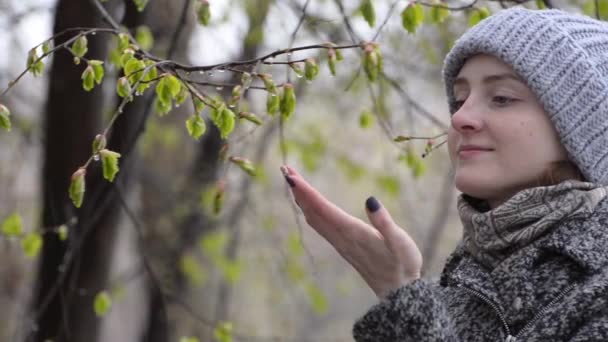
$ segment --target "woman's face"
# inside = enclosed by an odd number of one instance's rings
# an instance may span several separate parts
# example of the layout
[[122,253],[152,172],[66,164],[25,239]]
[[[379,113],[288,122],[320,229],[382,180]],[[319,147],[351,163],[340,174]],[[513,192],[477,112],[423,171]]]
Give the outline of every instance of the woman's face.
[[567,160],[567,153],[559,141],[557,134],[547,114],[532,92],[510,67],[495,57],[487,55],[476,55],[467,60],[454,83],[454,92],[459,108],[452,116],[448,136],[449,153],[455,173],[455,183],[457,190],[474,197],[487,200],[492,208],[504,202],[517,192],[526,188],[536,186],[542,174],[547,171],[551,163],[556,161]]

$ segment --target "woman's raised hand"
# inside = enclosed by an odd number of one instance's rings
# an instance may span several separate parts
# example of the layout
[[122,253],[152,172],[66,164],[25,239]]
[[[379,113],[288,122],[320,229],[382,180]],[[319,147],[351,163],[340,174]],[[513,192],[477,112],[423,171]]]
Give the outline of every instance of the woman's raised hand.
[[348,261],[359,273],[379,298],[384,298],[390,291],[394,290],[419,278],[422,265],[422,256],[416,244],[406,232],[395,224],[388,212],[375,198],[371,197],[366,201],[366,211],[371,225],[345,212],[324,197],[308,183],[291,167],[283,166],[281,170],[290,186],[296,202],[301,209],[308,224],[312,227],[332,245],[344,259]]

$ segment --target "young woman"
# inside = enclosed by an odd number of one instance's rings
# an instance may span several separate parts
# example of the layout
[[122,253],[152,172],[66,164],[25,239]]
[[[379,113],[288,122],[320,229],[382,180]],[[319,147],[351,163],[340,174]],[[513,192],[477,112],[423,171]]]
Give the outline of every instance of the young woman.
[[463,226],[463,238],[448,260],[437,284],[420,279],[422,257],[415,243],[374,197],[367,198],[366,205],[370,225],[346,213],[327,200],[290,167],[281,168],[308,223],[331,244],[359,273],[381,300],[353,326],[356,341],[608,341],[608,136],[608,24],[585,17],[556,10],[533,11],[514,7],[495,14],[472,28],[457,41],[445,60],[443,74],[451,115],[448,143],[457,189],[462,192],[457,205]]

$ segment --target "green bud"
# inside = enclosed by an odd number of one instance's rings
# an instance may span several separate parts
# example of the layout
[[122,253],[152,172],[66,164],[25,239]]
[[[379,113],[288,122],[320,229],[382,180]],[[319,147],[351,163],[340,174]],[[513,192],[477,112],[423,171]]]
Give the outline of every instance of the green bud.
[[122,54],[124,50],[128,48],[130,44],[130,39],[128,35],[124,33],[120,33],[118,36],[118,48],[117,48],[121,54]]
[[73,60],[73,61],[75,65],[79,65],[81,61],[82,60],[78,57],[74,57]]
[[237,115],[240,119],[244,119],[253,123],[257,125],[261,125],[263,123],[261,119],[256,116],[255,114],[248,112],[241,112]]
[[364,51],[363,66],[369,81],[373,82],[377,79],[378,71],[378,57],[375,49],[372,44],[366,44]]
[[195,114],[200,115],[203,110],[204,110],[205,106],[205,102],[199,98],[198,97],[194,97]]
[[10,113],[9,109],[5,106],[1,104],[0,105],[0,127],[4,128],[7,132],[11,130],[11,122],[9,117]]
[[42,48],[43,54],[48,54],[52,49],[52,43],[49,39],[42,44]]
[[101,317],[105,316],[110,309],[112,305],[112,301],[110,295],[107,291],[101,291],[95,296],[94,301],[94,310],[95,314],[99,317]]
[[88,41],[86,36],[84,35],[83,35],[78,38],[75,41],[72,45],[71,50],[72,54],[76,57],[82,57],[87,53],[88,49]]
[[303,77],[304,75],[304,70],[300,67],[299,63],[294,62],[289,64],[290,68],[295,72],[298,77]]
[[57,230],[58,235],[60,240],[63,241],[67,240],[68,236],[68,229],[67,225],[63,224],[64,225],[59,226]]
[[126,77],[122,77],[118,79],[117,84],[116,91],[117,89],[117,94],[122,98],[127,98],[130,102],[132,89],[130,84],[127,78]]
[[319,69],[315,59],[311,58],[309,58],[305,60],[305,76],[307,80],[311,81],[318,75]]
[[69,189],[69,196],[73,203],[77,208],[81,207],[83,201],[85,190],[85,181],[86,169],[81,167],[71,176],[71,181]]
[[283,87],[283,94],[280,105],[281,113],[284,119],[288,119],[295,111],[296,99],[294,88],[292,84],[286,83]]
[[222,181],[218,181],[218,182],[214,196],[213,205],[213,214],[218,215],[221,211],[223,207],[224,197],[224,193],[225,183]]
[[208,26],[209,24],[211,15],[209,2],[206,0],[199,0],[197,7],[197,18],[199,23],[204,26]]
[[232,156],[228,158],[230,161],[238,166],[244,171],[251,176],[255,176],[256,174],[256,170],[251,161],[247,159],[239,157]]
[[245,91],[247,89],[251,86],[252,82],[252,78],[251,74],[247,72],[243,72],[241,77],[241,81],[242,87]]
[[266,108],[267,114],[272,115],[273,115],[279,110],[280,106],[280,99],[277,93],[268,92],[267,95]]
[[94,88],[95,80],[95,73],[92,66],[90,65],[85,68],[85,70],[82,74],[81,78],[83,82],[83,86],[84,90],[89,91],[93,89]]
[[265,85],[267,92],[277,94],[278,92],[277,88],[273,80],[271,75],[267,74],[259,74],[260,79],[261,78]]
[[92,150],[94,155],[100,152],[100,150],[105,149],[107,142],[105,135],[99,134],[94,138],[94,140],[92,146]]
[[334,77],[336,74],[336,63],[337,59],[336,57],[336,53],[334,49],[328,49],[328,66],[330,70],[330,72]]

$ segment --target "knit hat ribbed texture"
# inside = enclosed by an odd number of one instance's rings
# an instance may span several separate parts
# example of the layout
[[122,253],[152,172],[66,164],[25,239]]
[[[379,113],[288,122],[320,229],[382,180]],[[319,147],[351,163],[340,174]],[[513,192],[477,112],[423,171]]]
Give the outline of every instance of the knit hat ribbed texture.
[[588,17],[557,10],[532,10],[516,7],[498,12],[470,29],[457,40],[444,62],[443,76],[451,114],[456,111],[453,81],[468,58],[479,53],[493,55],[512,67],[536,95],[551,119],[570,158],[589,181],[608,185],[608,24]]

